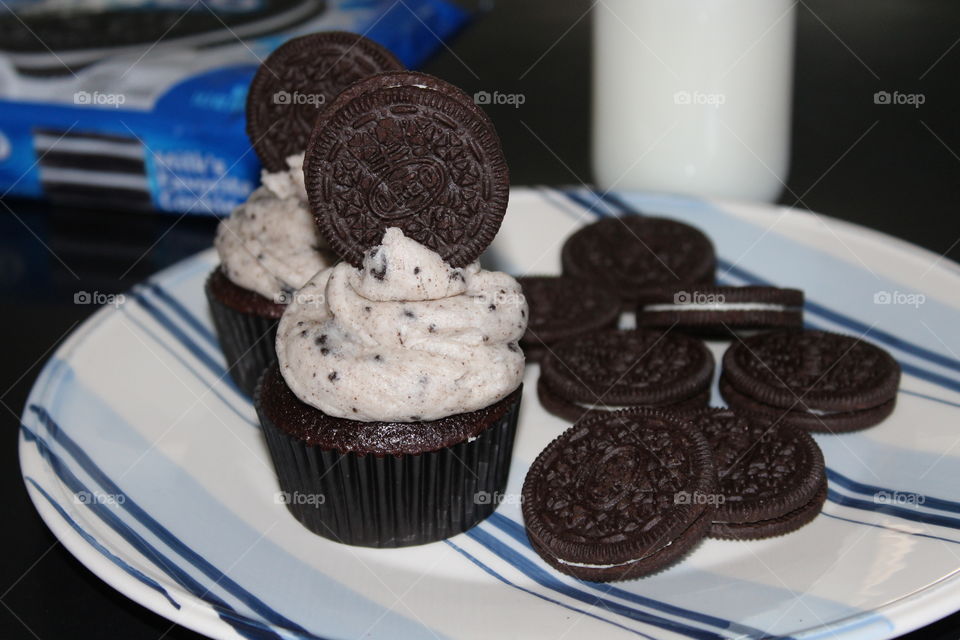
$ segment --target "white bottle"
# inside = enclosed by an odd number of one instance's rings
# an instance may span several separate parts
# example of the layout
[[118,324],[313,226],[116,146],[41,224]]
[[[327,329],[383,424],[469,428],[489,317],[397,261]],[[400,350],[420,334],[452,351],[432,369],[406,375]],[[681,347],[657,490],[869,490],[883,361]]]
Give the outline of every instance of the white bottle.
[[796,0],[600,0],[594,8],[593,165],[595,182],[600,189],[644,190],[773,202],[783,188],[788,168]]

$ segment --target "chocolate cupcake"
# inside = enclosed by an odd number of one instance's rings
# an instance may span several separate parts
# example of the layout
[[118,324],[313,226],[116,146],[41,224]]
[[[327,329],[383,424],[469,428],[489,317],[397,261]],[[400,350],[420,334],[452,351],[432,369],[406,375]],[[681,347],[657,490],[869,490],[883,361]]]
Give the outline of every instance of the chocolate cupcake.
[[336,258],[318,232],[308,209],[303,183],[301,155],[288,158],[289,171],[262,174],[263,185],[219,224],[215,241],[221,264],[208,277],[205,289],[213,322],[231,378],[243,392],[252,395],[258,378],[275,359],[276,325],[291,295],[314,275],[332,264]]
[[354,89],[319,121],[307,150],[307,190],[321,230],[347,260],[315,276],[295,294],[280,320],[276,343],[278,366],[267,371],[259,386],[255,402],[287,508],[309,530],[341,543],[375,547],[411,546],[446,538],[468,529],[492,513],[505,488],[521,396],[524,356],[517,343],[526,330],[527,307],[518,283],[507,274],[482,270],[476,258],[496,232],[506,206],[507,177],[501,149],[488,119],[475,107],[467,108],[463,92],[434,78],[423,82],[407,72],[401,85],[382,81]]

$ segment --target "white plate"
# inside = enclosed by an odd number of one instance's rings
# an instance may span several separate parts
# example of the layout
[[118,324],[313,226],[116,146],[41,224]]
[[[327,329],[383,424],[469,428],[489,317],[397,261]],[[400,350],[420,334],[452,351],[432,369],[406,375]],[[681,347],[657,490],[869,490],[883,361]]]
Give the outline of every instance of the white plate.
[[601,200],[591,192],[515,189],[503,228],[486,262],[515,273],[558,271],[562,238],[585,221],[635,208],[684,220],[703,228],[717,244],[722,283],[769,282],[806,290],[808,326],[866,336],[889,350],[903,364],[904,376],[896,413],[880,426],[856,434],[818,437],[830,469],[830,494],[821,517],[792,535],[749,543],[707,541],[682,563],[650,579],[606,585],[579,582],[550,570],[527,545],[516,496],[530,461],[566,424],[542,411],[534,394],[537,366],[530,366],[509,489],[495,515],[471,531],[444,542],[402,550],[373,550],[341,546],[307,532],[273,498],[279,489],[250,403],[223,377],[223,361],[210,328],[201,283],[217,261],[212,250],[180,263],[133,290],[119,308],[105,307],[70,337],[46,366],[29,398],[19,445],[23,475],[38,512],[64,545],[98,576],[139,603],[183,625],[216,637],[420,638],[425,637],[692,637],[765,636],[887,638],[951,614],[960,601],[960,453],[957,425],[960,414],[959,267],[925,251],[868,230],[795,210],[696,201],[677,197],[627,195]]

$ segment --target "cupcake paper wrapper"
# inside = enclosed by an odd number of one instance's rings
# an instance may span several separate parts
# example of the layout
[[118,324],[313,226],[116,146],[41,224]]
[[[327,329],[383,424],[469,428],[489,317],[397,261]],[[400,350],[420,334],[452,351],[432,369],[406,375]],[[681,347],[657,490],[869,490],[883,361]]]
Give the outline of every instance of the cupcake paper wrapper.
[[266,368],[276,360],[275,345],[278,319],[239,312],[225,305],[214,297],[208,285],[205,289],[213,322],[220,345],[225,357],[230,376],[237,386],[249,396],[253,395],[260,376]]
[[265,417],[256,401],[258,413],[279,480],[282,499],[293,516],[314,533],[341,543],[372,547],[402,547],[442,540],[467,530],[492,514],[506,486],[520,402],[519,395],[513,406],[498,420],[474,438],[437,451],[413,455],[360,455],[310,446],[280,430]]

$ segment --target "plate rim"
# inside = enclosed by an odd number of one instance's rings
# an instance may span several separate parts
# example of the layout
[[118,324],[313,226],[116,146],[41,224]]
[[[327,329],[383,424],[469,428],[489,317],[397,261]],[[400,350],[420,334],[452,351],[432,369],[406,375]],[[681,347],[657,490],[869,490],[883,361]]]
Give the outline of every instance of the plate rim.
[[[93,332],[101,329],[115,309],[106,305],[79,324],[48,357],[34,382],[21,415],[18,443],[18,456],[23,484],[42,521],[71,554],[96,576],[128,598],[171,621],[202,634],[217,638],[235,638],[237,633],[219,618],[212,607],[164,576],[160,582],[171,597],[182,606],[178,609],[159,593],[131,576],[82,538],[27,479],[41,476],[64,496],[67,489],[24,432],[27,409],[49,386],[50,366],[56,360],[65,360]],[[880,615],[891,623],[889,630],[870,637],[888,638],[914,630],[960,610],[954,602],[960,597],[960,565],[953,572],[922,588],[872,609],[797,631],[793,637],[804,637],[822,634],[833,628],[849,626],[861,618]],[[945,256],[882,231],[813,211],[784,205],[674,196],[685,200],[715,206],[736,216],[741,210],[769,217],[781,211],[800,215],[793,221],[808,225],[822,223],[835,226],[838,233],[850,234],[855,232],[860,240],[868,239],[874,246],[919,258],[934,259],[932,270],[941,269],[951,276],[960,277],[960,264]],[[215,248],[208,247],[153,274],[129,288],[128,292],[156,280],[168,280],[203,263],[214,264]],[[273,623],[247,618],[288,635],[292,631]],[[84,516],[77,523],[87,523],[90,519]],[[534,189],[523,189],[533,195]]]

